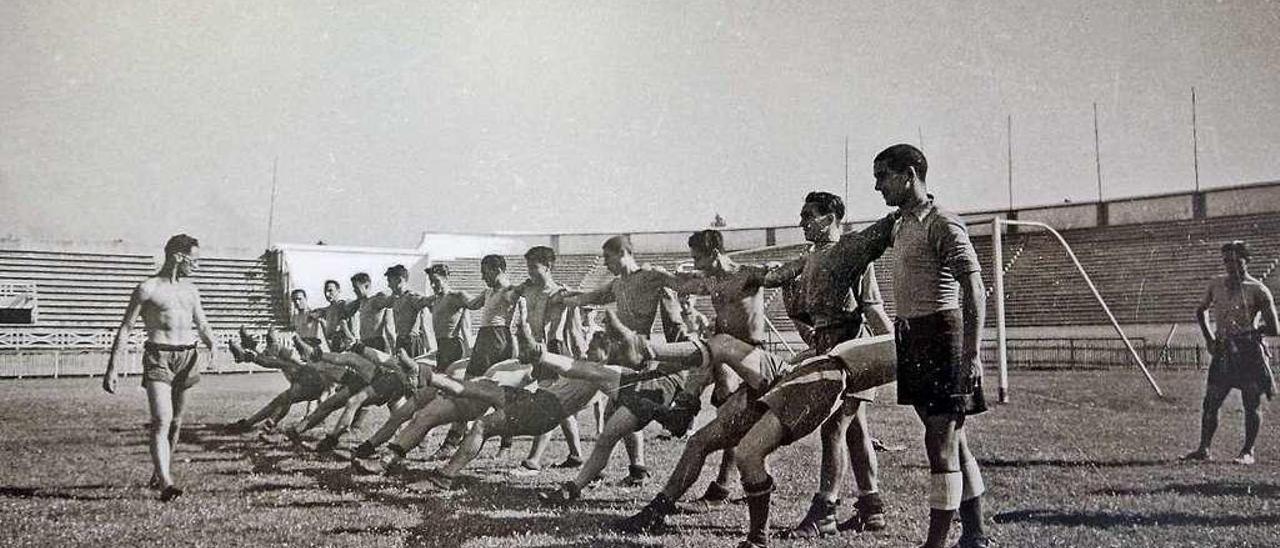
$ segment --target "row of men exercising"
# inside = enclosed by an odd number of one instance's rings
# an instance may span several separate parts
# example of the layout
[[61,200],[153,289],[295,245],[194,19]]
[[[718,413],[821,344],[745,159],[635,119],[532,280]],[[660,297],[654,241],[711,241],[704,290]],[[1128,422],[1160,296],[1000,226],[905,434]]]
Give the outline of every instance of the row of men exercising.
[[[689,238],[697,274],[671,274],[652,268],[636,268],[627,241],[613,238],[605,246],[606,264],[619,263],[620,277],[600,292],[562,299],[574,305],[583,300],[597,302],[601,293],[613,293],[622,288],[622,294],[633,299],[617,298],[620,303],[632,302],[637,293],[661,294],[672,289],[711,295],[716,306],[717,330],[724,334],[705,343],[706,361],[719,367],[713,401],[721,405],[717,419],[691,438],[684,457],[664,492],[637,517],[620,525],[624,528],[651,530],[662,527],[664,516],[674,509],[674,501],[695,481],[708,452],[727,449],[717,481],[712,483],[704,500],[714,502],[726,499],[733,443],[763,416],[764,405],[746,403],[764,401],[759,396],[791,367],[787,363],[757,349],[764,332],[762,287],[793,282],[815,261],[805,260],[774,270],[737,265],[723,253],[723,239],[716,231],[703,231]],[[604,434],[581,473],[558,492],[558,498],[576,498],[584,486],[598,475],[618,438],[617,432],[636,432],[651,420],[657,420],[678,434],[687,429],[697,409],[698,395],[707,382],[705,373],[681,386],[681,378],[665,374],[655,379],[620,383],[624,390],[614,398],[626,412],[611,414]],[[824,423],[835,426],[825,438],[834,438],[836,451],[824,451],[823,491],[838,491],[840,433],[849,424],[857,425],[859,443],[874,460],[862,422],[859,403],[875,395],[862,388],[848,393],[840,372],[820,371],[816,375],[800,376],[804,393],[793,394],[797,389],[780,389],[778,397],[805,404],[801,410],[780,414],[785,421],[774,426],[777,444],[788,443]],[[550,383],[541,394],[545,409],[556,411],[517,415],[534,423],[502,425],[503,417],[483,419],[474,427],[462,451],[435,477],[445,484],[471,458],[488,433],[531,435],[541,434],[548,419],[575,414],[598,389],[612,394],[618,385],[610,385],[612,376],[596,371],[591,381],[605,384],[589,387],[580,382]],[[412,413],[422,410],[390,449],[382,464],[396,466],[406,449],[416,446],[430,428],[459,417],[474,418],[495,403],[495,392],[472,389],[471,408],[453,403],[434,404],[436,386],[415,396],[413,404],[400,407],[387,424],[356,450],[356,457],[372,456],[375,447],[387,441]],[[875,488],[874,465],[854,466],[861,494],[857,514],[847,525],[859,528],[883,528],[883,511]],[[845,314],[859,309],[876,311],[876,321],[870,322],[880,333],[888,330],[872,276],[854,277],[863,281]],[[834,516],[814,516],[812,511],[795,531],[799,535],[830,533],[835,527]],[[512,386],[526,377],[512,364],[502,364],[492,382]],[[893,365],[891,358],[874,367],[869,362],[860,365],[876,372],[860,383],[892,379]],[[689,368],[701,353],[693,351],[696,341],[675,347],[675,361]],[[331,358],[323,360],[367,368],[380,359]],[[730,398],[732,379],[747,379],[748,388],[740,398]],[[825,338],[833,343],[856,336],[858,323],[844,322],[853,332]],[[827,422],[835,406],[811,405],[815,401],[842,402],[843,411]],[[787,304],[793,312],[805,295],[801,291],[788,294]],[[542,360],[528,359],[529,364],[566,373]],[[814,501],[829,499],[821,491]],[[814,332],[830,335],[834,331],[828,329]],[[465,393],[451,387],[445,393]],[[625,321],[618,320],[619,327],[626,329]],[[531,336],[527,347],[537,344]],[[631,307],[620,307],[620,311],[635,310]]]

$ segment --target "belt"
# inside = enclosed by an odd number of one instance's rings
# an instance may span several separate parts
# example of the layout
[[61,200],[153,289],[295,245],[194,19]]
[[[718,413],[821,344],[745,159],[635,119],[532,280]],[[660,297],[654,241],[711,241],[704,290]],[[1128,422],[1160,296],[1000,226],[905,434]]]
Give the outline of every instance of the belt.
[[193,343],[185,345],[175,345],[155,343],[148,341],[144,343],[144,349],[148,350],[167,351],[183,351],[194,350],[197,348],[197,344]]

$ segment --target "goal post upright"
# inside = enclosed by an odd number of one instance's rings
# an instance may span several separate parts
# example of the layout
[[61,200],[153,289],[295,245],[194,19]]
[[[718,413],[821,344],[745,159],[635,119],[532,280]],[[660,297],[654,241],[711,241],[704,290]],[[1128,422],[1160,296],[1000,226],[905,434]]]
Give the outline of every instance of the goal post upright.
[[995,305],[996,323],[996,349],[998,369],[998,403],[1008,403],[1007,338],[1005,315],[1004,266],[1002,243],[1003,221],[1000,217],[993,217],[992,224],[993,269],[994,292],[996,299]]

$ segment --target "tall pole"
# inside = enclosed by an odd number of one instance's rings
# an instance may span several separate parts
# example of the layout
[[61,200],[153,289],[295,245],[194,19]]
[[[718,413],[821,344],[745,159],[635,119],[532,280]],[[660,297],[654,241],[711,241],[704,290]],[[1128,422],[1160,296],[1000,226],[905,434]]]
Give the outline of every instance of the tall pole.
[[843,197],[845,204],[848,204],[849,180],[849,138],[846,134],[844,145],[844,193]]
[[918,126],[918,136],[919,148],[923,151],[925,148],[925,142],[923,137],[922,126]]
[[1007,155],[1008,195],[1009,201],[1009,209],[1011,212],[1014,208],[1013,185],[1013,174],[1012,147],[1011,114],[1007,119],[1007,142],[1008,146]]
[[277,178],[278,156],[273,159],[272,180],[272,186],[270,199],[266,249],[270,249],[273,236],[274,213],[277,191]]
[[1100,151],[1097,106],[1096,100],[1093,104],[1093,116],[1095,140],[1095,156],[1098,190],[1098,201],[1102,203],[1103,199],[1101,166],[1100,163]]
[[1193,138],[1193,158],[1195,189],[1197,193],[1200,191],[1200,181],[1198,163],[1198,145],[1196,99],[1195,87],[1193,86],[1191,90],[1192,120]]
[[1002,219],[997,217],[993,219],[992,245],[994,264],[992,265],[993,271],[996,320],[997,344],[998,388],[997,398],[1000,403],[1008,403],[1008,372],[1006,320],[1005,316],[1004,267],[1002,236],[1003,226]]

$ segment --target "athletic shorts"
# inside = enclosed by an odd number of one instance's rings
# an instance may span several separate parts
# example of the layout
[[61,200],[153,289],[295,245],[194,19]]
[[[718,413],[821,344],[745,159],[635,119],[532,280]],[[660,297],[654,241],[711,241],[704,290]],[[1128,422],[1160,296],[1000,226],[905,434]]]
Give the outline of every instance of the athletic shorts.
[[683,380],[679,376],[670,375],[665,377],[645,381],[629,387],[619,389],[616,398],[612,400],[605,414],[610,415],[619,408],[625,408],[638,419],[638,429],[643,428],[663,413],[670,410],[673,400],[684,388]]
[[442,371],[449,365],[465,357],[465,350],[462,340],[457,338],[440,338],[436,340],[438,344],[437,359],[437,369]]
[[192,387],[200,381],[199,370],[197,369],[198,353],[195,344],[187,345],[168,345],[145,342],[142,360],[143,370],[142,382],[144,386],[149,382],[160,382],[169,384],[176,388],[186,389]]
[[766,409],[776,415],[784,430],[782,444],[787,445],[801,439],[816,429],[840,408],[845,390],[846,370],[843,363],[833,357],[813,361],[797,367],[782,377],[762,396],[755,403],[758,409]]
[[504,387],[503,423],[495,430],[487,434],[505,437],[516,436],[536,436],[551,431],[561,423],[566,417],[559,399],[553,394],[545,390],[530,391],[511,387]]
[[363,376],[352,370],[348,370],[343,374],[338,386],[346,388],[349,394],[353,395],[359,392],[369,385],[369,382],[365,380]]
[[330,384],[317,369],[309,366],[302,366],[295,369],[291,381],[290,391],[293,392],[295,401],[309,401],[319,399]]
[[409,389],[405,385],[400,375],[394,372],[384,370],[378,373],[368,386],[372,388],[374,393],[365,403],[365,405],[375,406],[382,405],[395,401],[407,393]]
[[471,378],[484,375],[490,366],[504,360],[510,359],[514,355],[512,334],[508,328],[495,326],[487,326],[479,328],[473,350],[466,372],[466,377]]
[[[861,334],[862,322],[858,319],[847,322],[815,328],[811,335],[811,341],[814,348],[820,352],[828,352],[840,343],[857,338]],[[879,387],[872,388],[855,392],[846,391],[844,398],[849,399],[854,399],[867,402],[875,401]]]
[[1207,383],[1214,386],[1239,389],[1243,392],[1254,392],[1267,395],[1269,399],[1274,397],[1274,378],[1261,334],[1255,331],[1232,336],[1220,336],[1222,342],[1218,351],[1214,353],[1210,364]]
[[398,335],[396,342],[396,350],[404,349],[412,357],[419,357],[426,354],[427,345],[420,332],[406,335]]
[[917,318],[897,319],[895,323],[895,335],[897,358],[897,387],[899,404],[922,407],[927,415],[957,414],[970,415],[981,413],[987,409],[981,382],[981,372],[963,359],[963,316],[961,310],[947,310]]

